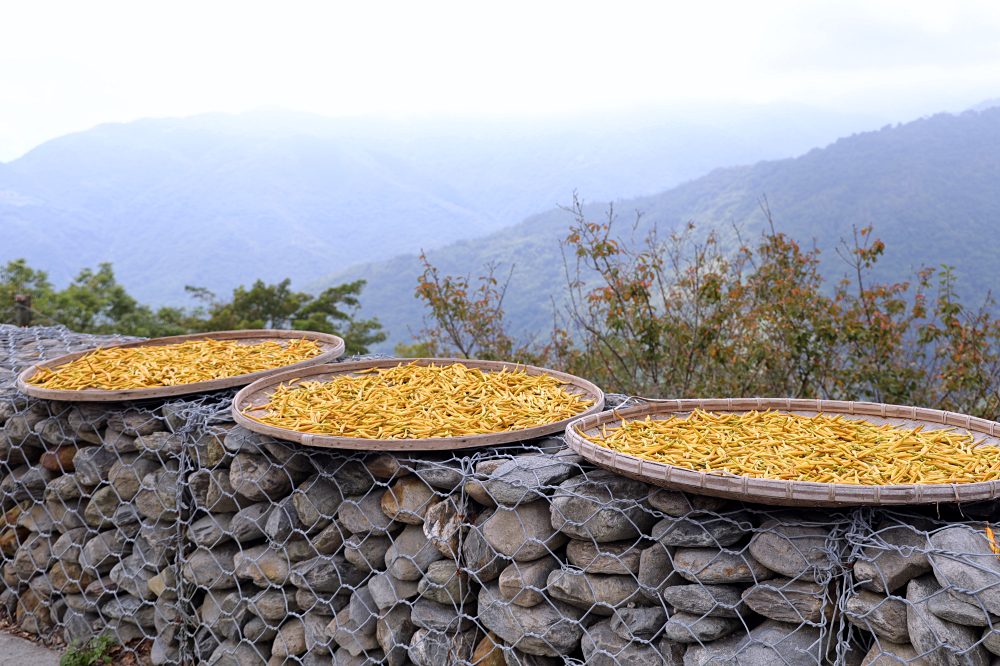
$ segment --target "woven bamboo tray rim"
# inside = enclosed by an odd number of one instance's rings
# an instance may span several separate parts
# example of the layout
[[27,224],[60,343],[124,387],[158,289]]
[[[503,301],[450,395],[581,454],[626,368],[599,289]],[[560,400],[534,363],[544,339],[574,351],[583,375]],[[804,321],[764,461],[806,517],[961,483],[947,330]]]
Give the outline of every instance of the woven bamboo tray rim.
[[[310,331],[251,329],[249,330],[223,331],[163,337],[125,343],[96,347],[68,354],[30,366],[19,374],[16,381],[18,390],[30,396],[48,400],[94,402],[125,401],[155,399],[221,390],[246,385],[277,372],[302,368],[335,360],[343,354],[345,347],[344,340],[335,335]],[[322,350],[321,354],[304,361],[268,370],[211,380],[171,386],[116,390],[90,389],[75,390],[49,389],[29,384],[28,380],[43,367],[53,369],[77,359],[98,349],[160,346],[199,340],[230,340],[251,344],[268,341],[282,341],[294,339],[304,339],[316,342]]]
[[[425,358],[403,359],[396,358],[331,364],[310,367],[304,371],[287,371],[259,380],[239,391],[233,401],[232,412],[235,421],[247,429],[277,438],[315,447],[372,451],[436,451],[494,446],[533,439],[563,432],[568,424],[575,419],[600,413],[604,408],[604,393],[599,387],[580,377],[549,369],[519,363],[451,358]],[[530,375],[549,375],[562,382],[567,390],[585,396],[594,402],[590,407],[577,415],[541,426],[497,433],[418,439],[373,439],[304,433],[261,423],[243,414],[245,409],[265,405],[274,390],[282,383],[292,384],[304,381],[322,381],[338,375],[352,374],[373,368],[389,368],[412,363],[419,365],[448,365],[457,363],[489,372],[505,370],[526,372]]]
[[743,412],[768,409],[804,415],[823,413],[862,418],[872,422],[914,427],[920,424],[928,429],[949,427],[963,429],[972,434],[984,445],[1000,446],[1000,423],[954,412],[910,406],[865,402],[804,399],[720,398],[716,399],[686,399],[650,401],[646,404],[621,410],[612,410],[576,419],[567,427],[566,442],[571,449],[596,465],[623,475],[665,488],[762,504],[793,506],[846,506],[954,503],[990,500],[1000,497],[1000,481],[990,481],[954,484],[909,484],[874,486],[778,480],[704,473],[617,452],[589,442],[581,434],[595,435],[604,424],[612,427],[623,420],[651,418],[662,419],[685,414],[697,409],[714,412]]

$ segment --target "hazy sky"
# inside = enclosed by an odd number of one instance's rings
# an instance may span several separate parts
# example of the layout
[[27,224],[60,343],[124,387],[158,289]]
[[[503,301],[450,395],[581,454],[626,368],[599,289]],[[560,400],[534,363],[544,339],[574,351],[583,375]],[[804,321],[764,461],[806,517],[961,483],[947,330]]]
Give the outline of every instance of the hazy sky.
[[957,109],[1000,94],[1000,2],[842,0],[835,2],[583,2],[431,2],[182,1],[144,2],[13,0],[0,4],[0,161],[11,159],[48,138],[104,122],[278,106],[330,115],[460,113],[522,116],[649,106],[790,101],[841,110],[878,113],[901,119],[941,109]]

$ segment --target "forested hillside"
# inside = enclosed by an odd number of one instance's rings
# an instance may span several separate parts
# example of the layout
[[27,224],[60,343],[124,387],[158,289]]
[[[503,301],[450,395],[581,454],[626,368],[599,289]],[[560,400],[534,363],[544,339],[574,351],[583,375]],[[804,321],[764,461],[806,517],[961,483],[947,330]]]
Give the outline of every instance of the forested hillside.
[[[691,221],[704,228],[741,228],[743,234],[754,234],[765,221],[760,209],[761,198],[766,195],[778,229],[807,244],[814,239],[822,251],[824,273],[835,277],[846,268],[835,252],[840,240],[851,235],[853,227],[872,225],[889,248],[878,268],[880,279],[903,279],[922,265],[954,264],[959,293],[966,299],[982,299],[986,292],[1000,287],[1000,255],[997,251],[997,233],[1000,228],[1000,108],[954,115],[943,114],[842,139],[825,148],[813,150],[798,158],[764,162],[751,166],[719,170],[655,196],[616,201],[617,214],[628,218],[641,211],[640,235],[656,223],[665,232]],[[505,302],[511,325],[519,332],[548,330],[553,319],[553,300],[558,302],[565,292],[560,246],[572,218],[563,210],[553,210],[483,238],[458,243],[428,253],[429,260],[443,272],[477,275],[488,262],[499,262],[503,272],[515,267]],[[421,268],[416,254],[355,267],[317,285],[330,284],[361,277],[368,281],[365,311],[378,314],[394,342],[405,340],[420,327],[424,306],[412,296]],[[606,203],[594,203],[586,210],[596,218],[604,214]],[[564,201],[569,204],[573,193],[566,191]]]

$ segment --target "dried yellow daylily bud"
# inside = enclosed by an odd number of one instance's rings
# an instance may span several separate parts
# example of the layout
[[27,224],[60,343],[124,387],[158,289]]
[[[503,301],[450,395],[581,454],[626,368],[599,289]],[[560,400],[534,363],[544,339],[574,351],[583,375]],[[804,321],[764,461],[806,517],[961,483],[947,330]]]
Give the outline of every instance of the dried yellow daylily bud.
[[407,364],[389,368],[374,368],[352,375],[339,375],[327,381],[307,381],[299,384],[278,386],[267,404],[250,410],[259,414],[245,414],[262,423],[299,432],[371,439],[414,439],[496,433],[544,425],[577,415],[594,403],[586,397],[569,392],[559,380],[549,375],[530,375],[523,371],[486,372],[455,363],[441,366]]
[[293,339],[283,343],[272,341],[244,344],[231,340],[208,340],[188,341],[177,344],[103,348],[96,350],[68,363],[53,369],[43,367],[27,381],[33,385],[49,389],[74,390],[92,389],[117,390],[174,386],[230,377],[279,368],[310,359],[322,353],[320,346],[312,340]]
[[969,434],[949,428],[938,429],[906,428],[823,414],[805,416],[773,411],[721,414],[697,410],[688,415],[659,420],[652,419],[624,421],[617,427],[604,427],[600,436],[584,436],[595,444],[637,457],[701,472],[783,480],[869,485],[965,483],[1000,479],[1000,447],[982,446]]

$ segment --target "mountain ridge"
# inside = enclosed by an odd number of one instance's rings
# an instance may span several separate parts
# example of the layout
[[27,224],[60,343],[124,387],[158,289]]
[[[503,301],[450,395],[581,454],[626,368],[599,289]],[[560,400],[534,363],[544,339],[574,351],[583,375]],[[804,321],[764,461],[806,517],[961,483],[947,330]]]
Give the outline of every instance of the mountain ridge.
[[865,118],[781,107],[727,110],[711,117],[678,117],[652,113],[575,122],[522,121],[331,119],[311,114],[266,110],[244,114],[208,114],[180,119],[146,119],[128,123],[111,123],[51,140],[0,167],[0,224],[9,240],[0,247],[0,262],[24,256],[31,265],[48,271],[56,284],[65,284],[83,267],[110,260],[120,281],[141,300],[156,305],[186,303],[185,284],[204,286],[221,293],[258,278],[274,282],[289,276],[297,286],[363,261],[371,261],[484,235],[517,222],[564,199],[575,186],[595,198],[659,191],[717,166],[777,155],[795,154],[871,121]]

